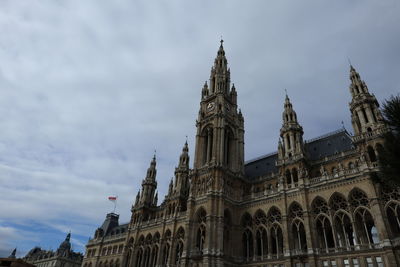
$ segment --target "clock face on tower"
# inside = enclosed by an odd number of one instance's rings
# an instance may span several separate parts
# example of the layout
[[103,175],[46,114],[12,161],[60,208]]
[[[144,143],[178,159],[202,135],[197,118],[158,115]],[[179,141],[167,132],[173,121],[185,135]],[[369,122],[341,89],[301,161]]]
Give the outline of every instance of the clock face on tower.
[[213,102],[209,102],[211,103],[208,103],[207,107],[207,111],[212,111],[215,107],[215,103]]

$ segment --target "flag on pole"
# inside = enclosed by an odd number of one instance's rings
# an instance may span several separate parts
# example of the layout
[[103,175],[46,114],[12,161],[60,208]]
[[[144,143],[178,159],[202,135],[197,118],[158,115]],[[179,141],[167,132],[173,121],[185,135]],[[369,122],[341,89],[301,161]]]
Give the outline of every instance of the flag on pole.
[[116,201],[117,199],[117,197],[115,196],[110,196],[107,198],[111,201]]
[[117,196],[109,196],[108,199],[115,204],[114,205],[113,213],[115,213],[117,198]]

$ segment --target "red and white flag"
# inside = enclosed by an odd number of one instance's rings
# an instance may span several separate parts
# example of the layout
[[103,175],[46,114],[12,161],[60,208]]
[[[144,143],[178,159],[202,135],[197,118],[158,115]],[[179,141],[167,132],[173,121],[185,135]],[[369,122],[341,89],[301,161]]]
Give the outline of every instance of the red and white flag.
[[111,201],[116,201],[117,199],[117,197],[115,196],[110,196],[107,198]]

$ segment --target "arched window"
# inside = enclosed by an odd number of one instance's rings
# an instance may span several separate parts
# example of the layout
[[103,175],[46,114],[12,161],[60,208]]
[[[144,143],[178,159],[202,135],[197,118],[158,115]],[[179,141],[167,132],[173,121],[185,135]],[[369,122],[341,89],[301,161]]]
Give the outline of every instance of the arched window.
[[316,228],[318,235],[318,239],[319,247],[327,252],[329,251],[329,248],[334,248],[335,246],[333,232],[331,223],[329,219],[329,210],[327,202],[323,198],[318,197],[313,200],[312,205],[312,212],[314,216],[315,220]]
[[376,162],[377,160],[377,159],[374,149],[370,146],[367,147],[367,151],[369,158],[369,160],[372,162]]
[[348,206],[348,204],[346,200],[343,195],[340,194],[336,192],[331,196],[329,203],[329,205],[333,212],[335,212],[341,209],[343,210],[347,210]]
[[389,222],[392,234],[395,237],[399,237],[400,235],[400,206],[399,202],[396,201],[396,202],[393,201],[389,203],[386,208],[387,217]]
[[278,208],[272,206],[268,212],[267,217],[269,221],[271,224],[275,222],[276,222],[280,223],[282,218],[281,213]]
[[283,256],[283,236],[281,228],[276,222],[275,224],[273,224],[270,231],[271,241],[271,250],[273,255],[278,258],[281,256]]
[[286,178],[286,182],[289,186],[292,182],[291,174],[289,170],[286,170],[285,174]]
[[250,214],[246,212],[242,217],[241,220],[241,224],[243,228],[250,227],[248,228],[252,228],[252,219]]
[[243,234],[242,238],[243,254],[245,261],[249,261],[252,259],[253,255],[253,240],[252,231],[251,233],[250,229],[246,229]]
[[326,215],[320,214],[316,219],[316,228],[318,235],[319,243],[319,247],[326,250],[326,252],[328,252],[330,248],[335,248],[335,242],[334,240],[332,227],[330,221]]
[[144,254],[143,261],[141,266],[146,267],[148,267],[149,266],[151,254],[150,248],[149,246],[145,248]]
[[212,158],[213,140],[213,130],[211,126],[209,126],[203,130],[202,138],[204,146],[203,149],[203,164],[204,164],[208,163],[211,159]]
[[303,211],[301,206],[296,202],[295,202],[290,205],[288,216],[289,214],[289,221],[291,224],[291,242],[292,248],[293,248],[299,251],[303,251],[307,249],[306,235],[304,226],[303,221]]
[[349,169],[353,169],[354,167],[354,163],[353,162],[349,162],[348,167]]
[[168,263],[169,251],[170,247],[169,243],[165,243],[164,245],[163,252],[163,259],[162,261],[164,265],[167,265]]
[[231,156],[233,151],[234,151],[234,147],[233,143],[234,137],[233,133],[228,127],[225,131],[225,134],[224,139],[225,137],[224,144],[224,161],[227,166],[230,166],[232,162]]
[[176,266],[179,266],[181,259],[183,251],[183,247],[184,245],[182,240],[179,240],[176,245],[175,256],[175,262]]
[[355,189],[352,189],[349,195],[349,202],[350,206],[354,209],[361,206],[365,207],[369,207],[369,200],[367,196],[364,192],[357,188],[353,188]]
[[268,249],[267,228],[267,217],[265,213],[261,210],[258,210],[255,215],[254,217],[254,221],[256,225],[257,228],[256,233],[256,253],[257,257],[262,258],[264,258],[268,253]]
[[294,184],[296,185],[298,182],[298,172],[296,168],[293,168],[292,171],[292,175]]
[[377,143],[375,147],[375,151],[377,152],[378,156],[379,157],[384,151],[384,147],[381,145],[383,144]]
[[[127,267],[131,265],[131,262],[133,253],[133,249],[134,239],[131,237],[129,240],[127,247],[127,252],[125,264],[125,267]],[[119,253],[122,253],[122,246],[119,247],[121,248]]]
[[353,246],[357,244],[355,233],[349,217],[345,212],[341,211],[337,212],[334,218],[334,225],[336,230],[337,236],[338,245],[341,247],[345,247],[347,248]]
[[148,265],[152,267],[156,266],[157,262],[158,254],[158,245],[154,245],[154,247],[152,248],[150,260],[150,265]]
[[264,259],[268,254],[268,245],[267,232],[265,227],[262,226],[258,228],[256,232],[256,247],[257,245],[256,251],[256,255],[262,259]]
[[135,266],[142,266],[143,252],[142,248],[139,248],[138,252],[137,253],[136,262]]
[[362,244],[366,244],[371,245],[369,244],[379,243],[379,239],[376,228],[374,222],[374,221],[369,211],[365,208],[360,208],[356,210],[355,215],[355,224],[356,226],[359,239]]

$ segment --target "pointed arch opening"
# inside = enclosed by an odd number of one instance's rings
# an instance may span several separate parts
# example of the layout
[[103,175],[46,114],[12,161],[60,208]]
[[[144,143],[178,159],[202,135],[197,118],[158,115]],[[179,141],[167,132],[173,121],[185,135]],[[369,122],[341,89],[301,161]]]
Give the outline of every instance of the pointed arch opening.
[[243,255],[245,261],[248,261],[252,260],[253,256],[253,235],[250,229],[245,229],[242,236]]
[[396,201],[392,201],[388,203],[386,208],[386,212],[388,220],[392,234],[393,237],[400,237],[400,203]]
[[296,202],[294,202],[290,205],[288,214],[289,220],[290,225],[291,223],[291,246],[296,252],[301,253],[305,252],[307,249],[307,243],[305,230],[303,222],[303,210],[300,204]]
[[279,257],[283,256],[283,235],[282,230],[279,224],[275,223],[276,224],[273,224],[270,230],[271,242],[271,250],[273,257],[279,258]]
[[367,152],[369,157],[370,162],[376,162],[377,160],[376,154],[374,148],[373,150],[372,146],[368,146],[367,148]]

